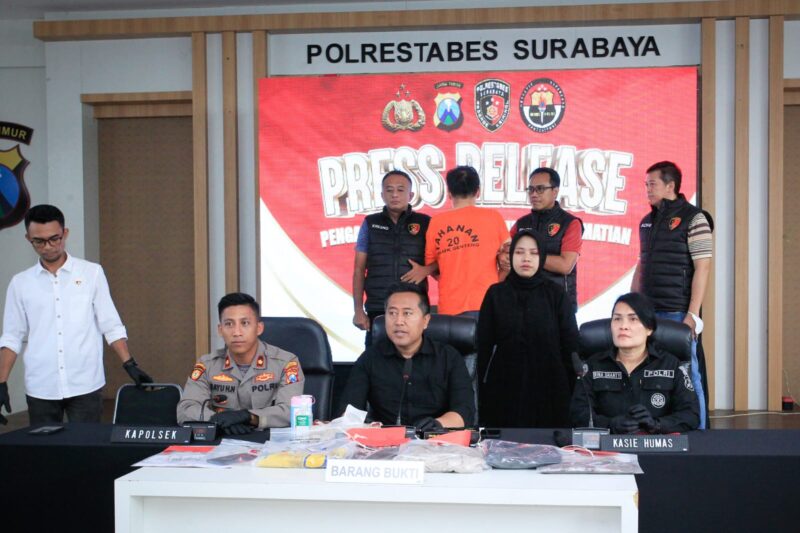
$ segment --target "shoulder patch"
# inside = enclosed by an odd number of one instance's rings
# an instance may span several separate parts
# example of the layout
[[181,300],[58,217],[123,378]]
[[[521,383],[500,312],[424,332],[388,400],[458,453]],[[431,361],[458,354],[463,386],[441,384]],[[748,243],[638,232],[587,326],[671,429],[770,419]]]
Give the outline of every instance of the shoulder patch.
[[202,376],[206,369],[205,365],[201,363],[197,363],[194,367],[190,375],[191,379],[195,381],[199,380],[201,376]]
[[690,362],[686,362],[679,365],[679,369],[683,375],[684,384],[685,388],[691,391],[695,391],[690,375]]
[[284,367],[285,383],[288,384],[296,383],[299,378],[299,364],[295,361],[290,362]]

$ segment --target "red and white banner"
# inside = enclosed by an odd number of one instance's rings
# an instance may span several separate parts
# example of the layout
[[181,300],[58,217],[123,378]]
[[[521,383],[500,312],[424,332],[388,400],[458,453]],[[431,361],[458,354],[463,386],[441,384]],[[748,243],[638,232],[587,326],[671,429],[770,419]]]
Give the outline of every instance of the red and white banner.
[[[480,206],[499,210],[510,224],[528,212],[527,175],[538,166],[552,166],[563,176],[559,196],[562,206],[584,220],[585,229],[578,281],[579,321],[608,316],[612,299],[629,288],[630,276],[639,255],[638,223],[649,209],[643,185],[646,167],[659,160],[674,160],[684,171],[683,193],[692,200],[696,192],[698,80],[696,67],[664,68],[303,77],[262,78],[259,93],[262,306],[266,315],[306,315],[320,322],[329,333],[336,360],[352,360],[363,348],[363,334],[351,324],[353,307],[351,294],[354,245],[363,216],[383,209],[379,186],[384,172],[396,168],[409,172],[414,181],[414,208],[430,214],[449,209],[444,174],[455,165],[468,164],[478,169],[482,179]],[[435,281],[430,295],[436,301]]]

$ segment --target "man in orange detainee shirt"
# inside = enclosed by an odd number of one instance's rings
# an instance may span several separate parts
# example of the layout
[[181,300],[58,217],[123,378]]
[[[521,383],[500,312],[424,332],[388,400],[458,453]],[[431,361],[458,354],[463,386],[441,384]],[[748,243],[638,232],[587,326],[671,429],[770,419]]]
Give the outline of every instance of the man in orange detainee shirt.
[[454,315],[469,311],[478,312],[488,287],[504,278],[508,271],[509,264],[506,251],[502,261],[498,261],[503,249],[503,244],[511,242],[506,223],[497,210],[478,207],[476,203],[480,188],[480,179],[476,170],[468,166],[460,166],[448,171],[446,178],[448,193],[454,209],[437,215],[431,219],[426,236],[425,263],[431,269],[438,265],[439,277],[439,294],[438,313]]

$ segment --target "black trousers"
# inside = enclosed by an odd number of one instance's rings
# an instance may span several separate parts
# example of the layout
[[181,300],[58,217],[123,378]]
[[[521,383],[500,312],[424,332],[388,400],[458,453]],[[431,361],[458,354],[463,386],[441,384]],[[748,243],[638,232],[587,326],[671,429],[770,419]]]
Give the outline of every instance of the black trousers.
[[73,397],[55,400],[40,399],[26,395],[30,424],[62,424],[65,412],[69,422],[100,422],[103,408],[101,388],[93,392]]

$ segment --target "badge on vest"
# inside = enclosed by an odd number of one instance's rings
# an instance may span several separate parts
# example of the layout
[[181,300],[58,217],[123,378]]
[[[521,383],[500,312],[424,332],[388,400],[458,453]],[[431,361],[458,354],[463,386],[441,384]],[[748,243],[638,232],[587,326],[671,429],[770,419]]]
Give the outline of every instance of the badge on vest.
[[560,224],[558,223],[550,223],[548,227],[548,236],[552,237],[553,236],[557,234],[560,229]]
[[674,217],[670,219],[669,224],[669,228],[671,231],[675,229],[679,226],[681,222],[681,218],[679,217]]
[[421,227],[420,224],[416,223],[410,223],[408,226],[408,230],[409,234],[413,235],[417,235],[420,231]]

